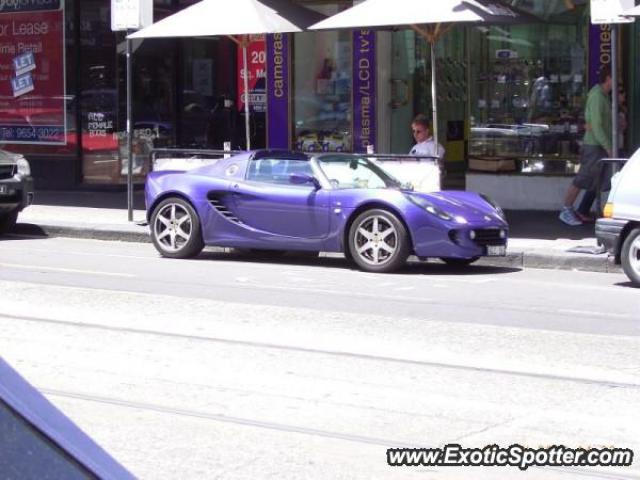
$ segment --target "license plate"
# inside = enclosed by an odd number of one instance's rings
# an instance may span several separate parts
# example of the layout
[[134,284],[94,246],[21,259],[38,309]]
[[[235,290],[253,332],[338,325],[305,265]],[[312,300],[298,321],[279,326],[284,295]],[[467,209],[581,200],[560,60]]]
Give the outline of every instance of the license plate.
[[502,245],[494,246],[489,245],[491,246],[487,246],[487,256],[505,256],[506,254],[506,246]]
[[9,192],[8,186],[6,185],[0,185],[0,194],[8,194]]

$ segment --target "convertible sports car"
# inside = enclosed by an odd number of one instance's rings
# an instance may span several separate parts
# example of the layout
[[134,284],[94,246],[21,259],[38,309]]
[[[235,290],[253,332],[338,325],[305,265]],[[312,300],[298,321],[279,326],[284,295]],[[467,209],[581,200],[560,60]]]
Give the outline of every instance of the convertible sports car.
[[414,192],[409,186],[403,185],[366,156],[336,153],[308,155],[290,151],[262,150],[244,153],[187,171],[155,171],[148,175],[145,189],[147,212],[153,243],[162,256],[173,258],[194,257],[207,245],[266,251],[342,252],[363,270],[373,272],[390,272],[402,266],[411,253],[423,259],[435,257],[455,265],[468,265],[482,256],[503,256],[506,252],[508,225],[500,208],[485,197],[474,192],[448,191],[427,194]]

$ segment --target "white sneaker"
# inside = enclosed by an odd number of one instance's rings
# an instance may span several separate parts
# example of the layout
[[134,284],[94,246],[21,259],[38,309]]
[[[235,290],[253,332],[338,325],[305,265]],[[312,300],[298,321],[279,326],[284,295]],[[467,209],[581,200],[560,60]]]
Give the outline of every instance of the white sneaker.
[[559,215],[559,219],[564,223],[570,226],[577,226],[582,224],[582,222],[576,215],[572,208],[568,207],[563,207]]

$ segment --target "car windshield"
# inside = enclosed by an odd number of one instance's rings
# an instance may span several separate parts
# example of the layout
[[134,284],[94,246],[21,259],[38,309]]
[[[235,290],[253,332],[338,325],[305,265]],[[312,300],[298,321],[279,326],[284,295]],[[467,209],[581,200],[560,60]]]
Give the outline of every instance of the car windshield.
[[343,189],[348,189],[357,188],[366,189],[401,188],[401,183],[373,162],[364,157],[355,156],[339,155],[333,156],[332,155],[319,157],[318,163],[334,188]]

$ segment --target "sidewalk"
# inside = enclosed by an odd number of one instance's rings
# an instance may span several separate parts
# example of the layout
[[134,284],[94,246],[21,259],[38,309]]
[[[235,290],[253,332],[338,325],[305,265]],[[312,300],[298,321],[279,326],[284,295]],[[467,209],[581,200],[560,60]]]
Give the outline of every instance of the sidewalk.
[[[20,214],[15,233],[31,235],[60,236],[109,240],[150,242],[148,226],[139,226],[135,222],[145,221],[143,190],[134,191],[134,202],[133,223],[127,220],[126,191],[89,192],[79,191],[36,191],[35,203]],[[591,251],[597,248],[593,224],[574,227],[566,226],[557,219],[557,212],[521,211],[507,211],[510,228],[510,237],[507,257],[497,258],[482,258],[478,264],[520,268],[539,268],[609,272],[621,272],[620,267],[610,262],[606,254],[578,253],[570,250]]]

